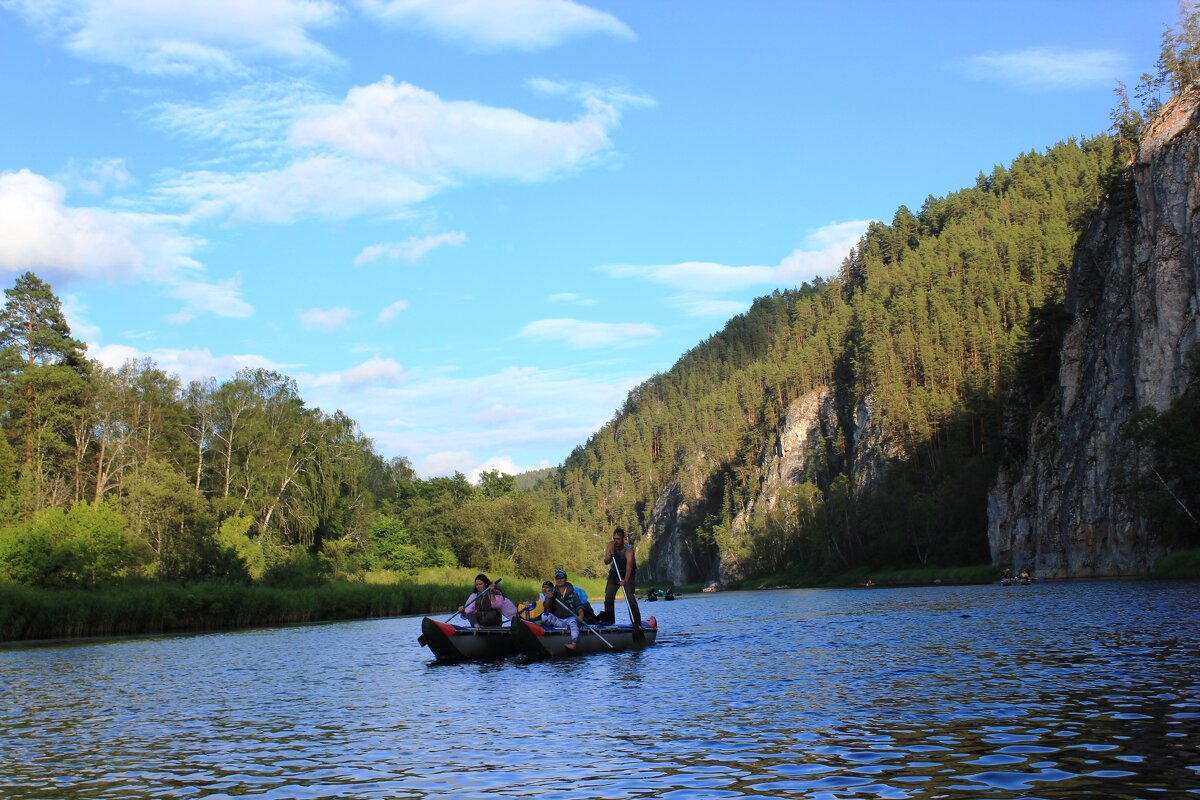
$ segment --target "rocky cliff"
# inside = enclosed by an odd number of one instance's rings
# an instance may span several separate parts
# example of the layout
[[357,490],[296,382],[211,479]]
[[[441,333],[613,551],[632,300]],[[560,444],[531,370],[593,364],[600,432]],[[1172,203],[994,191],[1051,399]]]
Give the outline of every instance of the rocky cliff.
[[[807,481],[830,460],[829,448],[846,432],[837,412],[834,394],[830,387],[821,387],[793,401],[777,426],[772,444],[763,454],[757,466],[761,477],[752,501],[736,515],[731,527],[733,538],[745,536],[752,518],[778,505],[782,489]],[[703,471],[712,474],[713,464],[697,463],[681,473],[692,476],[682,483],[677,477],[658,498],[649,517],[645,539],[647,578],[664,582],[684,583],[700,580],[710,584],[722,584],[740,576],[740,566],[731,554],[714,549],[700,550],[683,526],[693,508],[701,503],[704,490]],[[853,430],[848,433],[853,459],[851,470],[858,490],[866,488],[881,474],[883,460],[891,452],[875,422],[873,397],[859,399],[854,411]]]
[[[1146,129],[1128,173],[1115,181],[1078,241],[1067,285],[1065,308],[1069,321],[1059,350],[1057,384],[1032,417],[1022,417],[1023,454],[1002,467],[988,499],[988,539],[993,563],[1029,569],[1044,577],[1144,575],[1168,550],[1138,512],[1125,489],[1141,455],[1120,433],[1134,411],[1147,405],[1163,411],[1182,394],[1189,378],[1188,352],[1200,342],[1200,219],[1200,92],[1191,91],[1170,102]],[[860,495],[877,482],[889,458],[902,455],[881,431],[872,395],[837,399],[847,388],[821,387],[793,401],[755,467],[760,481],[727,530],[697,532],[704,510],[721,506],[722,464],[701,454],[689,457],[649,508],[640,553],[648,581],[725,583],[742,571],[731,549],[718,543],[745,536],[755,515],[774,509],[784,488],[814,477],[823,486],[834,473],[846,471]]]
[[1188,378],[1186,354],[1200,339],[1196,316],[1200,310],[1200,246],[1199,95],[1192,90],[1170,102],[1145,130],[1133,165],[1131,182],[1113,188],[1078,244],[1068,283],[1066,309],[1071,319],[1061,348],[1058,386],[1030,424],[1024,461],[1003,469],[989,498],[989,541],[993,562],[1027,568],[1044,577],[1116,576],[1145,573],[1165,551],[1121,490],[1139,455],[1120,433],[1132,412],[1147,405],[1162,410],[1180,396]]

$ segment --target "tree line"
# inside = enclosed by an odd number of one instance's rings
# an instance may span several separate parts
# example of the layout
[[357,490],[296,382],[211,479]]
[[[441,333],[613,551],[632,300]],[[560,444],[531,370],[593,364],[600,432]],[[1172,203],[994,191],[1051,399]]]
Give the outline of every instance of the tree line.
[[555,565],[577,566],[580,533],[537,506],[512,477],[491,471],[475,487],[460,473],[451,478],[418,479],[406,458],[383,459],[349,416],[306,406],[293,379],[272,370],[245,368],[228,380],[181,380],[143,358],[113,369],[86,358],[84,346],[72,335],[53,289],[33,273],[24,273],[6,291],[0,321],[0,520],[0,578],[38,587],[95,586],[124,581],[261,581],[283,585],[338,578],[358,581],[374,571],[387,577],[409,576],[426,567],[478,566],[530,575],[547,574]]

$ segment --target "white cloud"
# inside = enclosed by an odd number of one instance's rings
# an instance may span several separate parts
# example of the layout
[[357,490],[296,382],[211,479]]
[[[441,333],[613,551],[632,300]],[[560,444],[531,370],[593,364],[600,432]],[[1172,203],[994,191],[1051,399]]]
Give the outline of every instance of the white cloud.
[[89,195],[102,195],[112,189],[123,189],[134,183],[134,179],[129,172],[123,159],[117,158],[94,159],[82,164],[77,163],[74,159],[70,159],[65,173],[57,177],[58,182]]
[[273,163],[278,159],[292,125],[314,107],[328,104],[329,96],[305,82],[253,82],[196,103],[175,101],[156,104],[150,109],[149,118],[154,127],[194,142],[221,145],[213,150],[217,161],[237,157],[251,157]]
[[425,237],[411,237],[405,241],[379,244],[366,247],[354,260],[354,264],[359,265],[383,259],[389,261],[402,261],[408,263],[415,263],[437,248],[445,246],[461,246],[466,240],[465,234],[458,232],[449,232]]
[[345,306],[328,309],[308,309],[300,312],[299,317],[302,324],[306,329],[315,329],[327,333],[331,333],[344,326],[353,315],[353,311]]
[[[632,387],[645,380],[645,374],[597,377],[602,368],[590,363],[577,363],[570,369],[546,370],[530,367],[511,367],[492,373],[462,378],[455,369],[405,371],[402,384],[348,387],[339,379],[328,380],[326,375],[297,377],[308,405],[341,409],[357,421],[381,452],[407,456],[423,476],[452,474],[455,468],[469,475],[502,457],[519,464],[540,461],[542,456],[522,456],[526,452],[557,451],[564,458],[608,420]],[[540,463],[517,471],[547,465]]]
[[175,297],[184,301],[186,308],[225,317],[244,318],[251,316],[254,310],[253,306],[241,299],[241,280],[239,276],[213,283],[192,280],[179,282],[173,286],[172,292]]
[[717,292],[734,290],[771,283],[776,273],[776,268],[767,266],[733,266],[711,262],[682,262],[677,264],[659,265],[641,265],[621,264],[603,265],[601,269],[616,277],[639,277],[649,281],[688,291],[702,291]]
[[239,297],[239,282],[235,279],[213,284],[202,279],[203,267],[191,254],[205,244],[200,238],[179,233],[183,221],[178,217],[94,208],[69,207],[65,203],[65,188],[60,184],[26,170],[0,173],[0,271],[14,274],[32,270],[54,283],[64,283],[72,279],[133,280],[159,285],[184,302],[186,308],[226,316],[245,317],[254,309]]
[[492,405],[477,415],[476,421],[484,425],[507,424],[515,421],[529,418],[530,414],[527,410],[517,406],[496,403]]
[[364,214],[388,211],[416,204],[437,191],[435,186],[419,183],[396,170],[369,163],[328,156],[301,159],[281,169],[261,172],[230,173],[202,171],[183,174],[164,182],[155,193],[161,200],[184,203],[196,217],[228,217],[237,222],[287,224],[308,216],[334,219],[345,219]]
[[114,370],[128,361],[149,358],[157,367],[170,374],[178,375],[182,381],[201,380],[211,377],[224,381],[230,378],[243,368],[259,368],[285,372],[293,365],[281,364],[257,354],[222,355],[214,356],[208,348],[182,350],[176,349],[164,349],[145,351],[123,344],[102,345],[92,342],[88,342],[88,356]]
[[[167,174],[148,195],[147,202],[178,209],[192,219],[225,219],[239,223],[289,224],[308,217],[341,220],[367,215],[395,217],[439,193],[470,179],[543,180],[563,176],[605,157],[613,148],[608,133],[620,123],[619,108],[638,102],[630,94],[578,88],[576,95],[584,110],[575,121],[561,122],[534,118],[515,110],[442,99],[428,91],[387,78],[373,84],[352,88],[342,100],[334,101],[302,82],[259,83],[221,96],[210,104],[158,104],[151,120],[163,130],[205,144],[220,144],[220,154],[204,169]],[[425,240],[375,245],[359,253],[359,263],[382,258],[420,257],[423,248],[461,244],[456,232]]]
[[515,476],[523,473],[546,468],[552,465],[543,460],[536,465],[518,466],[510,456],[496,456],[487,459],[481,464],[474,465],[462,470],[471,484],[475,485],[479,483],[482,473],[493,471]]
[[555,46],[571,37],[599,33],[623,39],[634,39],[632,31],[613,15],[569,0],[507,0],[501,3],[490,0],[359,0],[359,6],[369,15],[394,25],[424,30],[449,39],[488,49],[508,48],[535,50]]
[[377,317],[377,322],[384,324],[391,322],[399,313],[409,308],[409,302],[406,300],[398,300],[383,308],[379,313]]
[[1113,85],[1118,77],[1127,71],[1127,58],[1120,53],[1104,50],[1069,51],[1050,48],[1030,48],[1018,51],[982,54],[966,59],[966,69],[973,77],[1012,83],[1024,88],[1048,90],[1061,90],[1098,86]]
[[349,387],[361,387],[369,385],[378,385],[395,384],[403,378],[403,368],[399,363],[391,359],[373,357],[365,362],[344,371],[341,376],[342,383]]
[[724,300],[693,294],[680,294],[669,299],[668,303],[690,317],[710,317],[722,319],[728,319],[747,310],[751,306],[749,302],[737,300]]
[[244,72],[246,62],[262,59],[294,63],[334,61],[330,53],[311,39],[309,31],[336,23],[342,11],[339,4],[330,0],[207,0],[203,3],[180,0],[10,0],[7,5],[32,24],[61,38],[68,50],[83,59],[123,66],[142,74],[212,76]]
[[488,106],[470,101],[446,101],[433,93],[407,83],[395,83],[390,76],[374,84],[352,88],[340,106],[324,110],[294,124],[292,142],[299,145],[325,145],[349,156],[395,167],[415,181],[436,185],[456,181],[463,177],[502,178],[532,181],[546,179],[580,167],[611,148],[608,130],[618,124],[621,116],[614,105],[601,102],[590,103],[584,116],[572,123],[541,120],[511,109]]
[[589,322],[572,319],[545,319],[528,323],[519,334],[525,338],[562,342],[578,349],[620,346],[636,346],[660,335],[658,327],[648,323],[607,323]]
[[711,262],[686,262],[662,265],[608,264],[597,268],[616,277],[636,277],[675,288],[691,294],[744,290],[754,287],[799,284],[819,276],[834,275],[851,248],[855,247],[870,221],[859,220],[825,226],[806,237],[805,246],[794,251],[774,266],[734,266]]

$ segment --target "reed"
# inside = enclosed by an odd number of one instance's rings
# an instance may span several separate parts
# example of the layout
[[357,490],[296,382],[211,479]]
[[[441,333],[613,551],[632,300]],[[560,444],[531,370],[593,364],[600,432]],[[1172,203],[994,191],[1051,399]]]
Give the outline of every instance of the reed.
[[332,582],[323,585],[291,588],[215,583],[183,585],[159,583],[129,584],[92,590],[74,589],[41,589],[15,584],[0,584],[0,642],[199,631],[433,613],[454,609],[464,598],[461,584],[401,582],[390,584]]

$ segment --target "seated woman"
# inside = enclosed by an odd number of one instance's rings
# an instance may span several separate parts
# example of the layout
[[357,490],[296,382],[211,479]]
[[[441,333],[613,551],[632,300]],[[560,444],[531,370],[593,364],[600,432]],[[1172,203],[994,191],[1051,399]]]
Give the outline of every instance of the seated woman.
[[517,614],[516,607],[486,575],[481,573],[475,578],[475,591],[468,598],[466,603],[457,610],[473,627],[496,627]]

